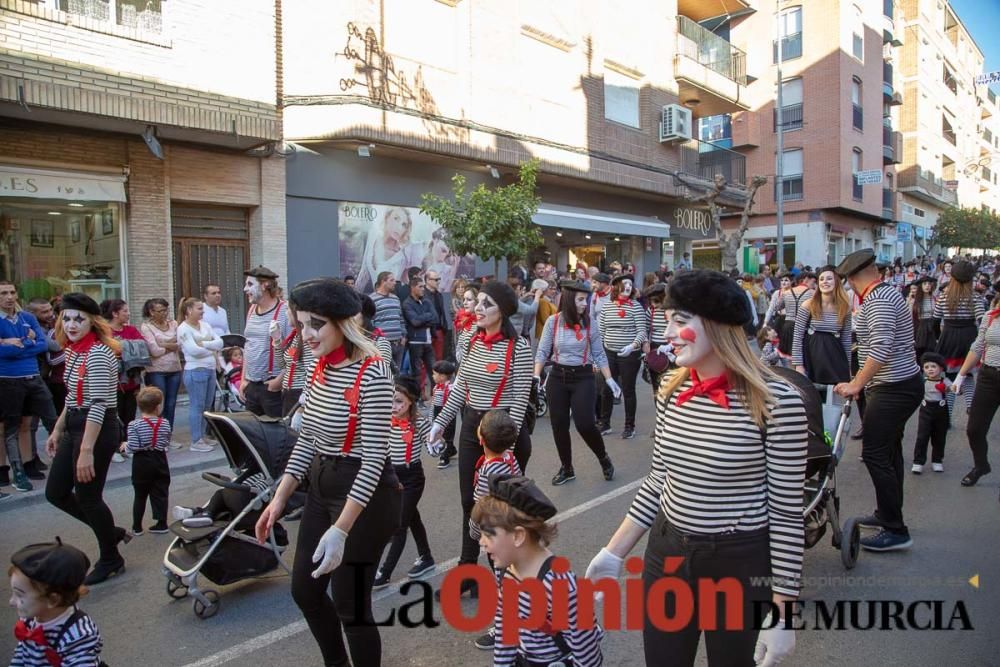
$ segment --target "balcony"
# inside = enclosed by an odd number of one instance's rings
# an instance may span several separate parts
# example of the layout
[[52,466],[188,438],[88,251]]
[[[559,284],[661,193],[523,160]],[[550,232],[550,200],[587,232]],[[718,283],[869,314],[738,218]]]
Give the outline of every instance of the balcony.
[[895,146],[893,142],[893,133],[891,126],[883,124],[882,142],[883,162],[884,165],[888,165],[897,162],[896,157]]
[[695,139],[680,145],[681,167],[680,171],[686,174],[693,175],[710,183],[718,173],[722,175],[730,185],[746,186],[746,157],[739,153],[717,145]]
[[748,81],[746,73],[746,54],[724,39],[706,29],[686,16],[677,16],[677,51],[674,61],[674,76],[678,83],[680,101],[689,106],[696,101],[696,105],[692,107],[697,117],[704,117],[746,110],[750,107],[743,99]]
[[949,206],[957,205],[957,196],[955,192],[944,187],[944,181],[938,177],[931,171],[922,169],[919,165],[914,165],[898,172],[897,177],[897,190],[908,194],[936,206],[944,205]]
[[[782,62],[798,58],[802,56],[802,33],[798,32],[783,37],[781,46],[782,52]],[[773,50],[773,62],[778,63],[778,45],[777,40],[772,40]]]
[[787,131],[801,129],[803,125],[803,105],[801,104],[787,105],[780,109],[780,114],[777,108],[774,112],[774,132],[778,130],[779,116],[783,131]]
[[901,36],[901,32],[897,37],[897,32],[894,21],[894,9],[892,0],[884,0],[883,5],[883,16],[882,20],[883,30],[883,44],[890,44],[895,47],[903,46]]
[[894,220],[893,191],[888,188],[883,188],[882,195],[882,218],[889,221]]
[[737,14],[754,8],[754,3],[744,0],[677,0],[677,14],[685,16],[695,21],[700,21],[728,14]]
[[863,107],[857,104],[852,104],[852,115],[853,127],[859,130],[863,130]]
[[988,184],[992,184],[992,179],[993,177],[990,168],[984,166],[981,169],[981,177],[982,181]]

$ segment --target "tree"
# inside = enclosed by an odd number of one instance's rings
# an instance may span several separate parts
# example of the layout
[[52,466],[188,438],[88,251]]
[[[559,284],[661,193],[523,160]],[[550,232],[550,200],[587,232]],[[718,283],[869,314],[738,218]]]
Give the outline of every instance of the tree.
[[[738,253],[741,247],[744,236],[748,228],[756,194],[759,189],[766,184],[768,179],[763,176],[754,176],[747,191],[741,212],[740,223],[737,229],[729,234],[724,231],[721,222],[721,217],[726,206],[719,202],[719,197],[730,196],[730,192],[725,192],[727,184],[725,177],[720,174],[715,174],[712,185],[703,196],[693,198],[694,202],[704,202],[708,207],[718,239],[722,260],[723,269],[728,272],[737,268],[738,262]],[[690,187],[694,184],[684,183]]]
[[459,254],[475,254],[484,259],[494,259],[494,275],[499,275],[499,260],[503,258],[511,261],[525,257],[527,253],[543,243],[543,237],[532,220],[541,199],[536,195],[538,160],[531,160],[520,165],[518,182],[488,190],[482,183],[470,192],[466,192],[466,178],[459,173],[452,177],[452,199],[447,199],[432,193],[423,194],[420,210],[438,224],[445,231],[450,249]]
[[1000,248],[1000,217],[986,209],[964,208],[947,208],[939,215],[933,231],[932,244],[945,248],[988,249]]

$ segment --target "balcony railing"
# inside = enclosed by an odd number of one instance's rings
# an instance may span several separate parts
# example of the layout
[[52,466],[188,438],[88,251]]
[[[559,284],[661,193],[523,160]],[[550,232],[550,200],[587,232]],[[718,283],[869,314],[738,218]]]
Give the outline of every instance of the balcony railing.
[[894,219],[893,192],[890,188],[883,188],[882,195],[882,217],[888,220]]
[[[801,57],[802,53],[802,33],[798,32],[786,36],[782,38],[782,62],[796,58]],[[778,63],[778,47],[777,40],[773,40],[773,59],[774,63]]]
[[863,107],[857,104],[852,104],[853,116],[853,125],[856,129],[863,130]]
[[795,201],[804,199],[804,189],[803,178],[801,174],[784,176],[780,184],[776,180],[775,185],[775,200],[777,201],[779,189],[779,184],[783,193],[783,201]]
[[884,164],[892,164],[895,160],[895,149],[893,139],[893,132],[891,126],[883,124],[882,141]]
[[714,144],[694,139],[681,145],[680,150],[682,172],[711,182],[717,174],[722,175],[729,184],[746,186],[746,157],[739,153]]
[[921,190],[938,201],[954,206],[957,202],[957,192],[945,188],[943,180],[929,170],[925,170],[918,166],[912,166],[897,173],[897,190],[909,190],[914,189]]
[[774,115],[774,131],[777,131],[780,115],[783,131],[801,129],[803,125],[803,105],[801,104],[786,105],[779,110],[775,108]]
[[747,85],[746,68],[746,54],[723,38],[706,29],[686,16],[677,16],[678,35],[684,39],[678,39],[678,53],[694,60],[712,70],[741,85]]
[[891,86],[893,82],[893,68],[892,64],[888,62],[883,62],[883,81]]
[[893,17],[894,8],[893,4],[893,0],[884,0],[883,5],[883,15],[891,19]]

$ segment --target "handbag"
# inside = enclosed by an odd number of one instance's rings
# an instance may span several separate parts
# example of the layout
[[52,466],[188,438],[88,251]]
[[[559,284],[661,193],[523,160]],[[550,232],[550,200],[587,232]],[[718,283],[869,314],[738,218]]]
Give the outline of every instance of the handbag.
[[135,340],[120,340],[121,348],[121,359],[122,369],[125,374],[135,369],[142,369],[151,365],[151,358],[148,347],[145,341],[137,339]]

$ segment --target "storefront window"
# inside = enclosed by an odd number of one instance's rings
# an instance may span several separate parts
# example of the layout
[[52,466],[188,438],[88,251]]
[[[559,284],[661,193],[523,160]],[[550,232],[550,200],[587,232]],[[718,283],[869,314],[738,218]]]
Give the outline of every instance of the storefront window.
[[105,299],[123,298],[120,207],[117,203],[0,197],[0,278],[14,283],[23,302],[35,297],[49,298],[72,291],[84,292],[99,302]]

